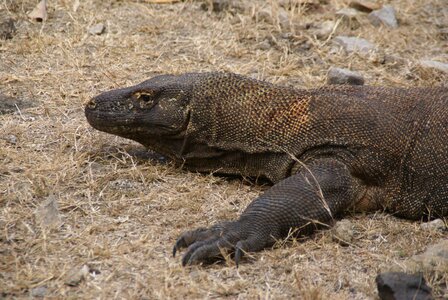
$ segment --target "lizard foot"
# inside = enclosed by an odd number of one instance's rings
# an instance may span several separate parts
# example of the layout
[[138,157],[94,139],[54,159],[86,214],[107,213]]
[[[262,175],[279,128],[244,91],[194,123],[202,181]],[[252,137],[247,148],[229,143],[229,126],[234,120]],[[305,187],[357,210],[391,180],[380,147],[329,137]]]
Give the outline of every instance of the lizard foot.
[[234,253],[234,259],[237,267],[242,256],[247,252],[251,252],[260,251],[268,245],[272,244],[273,240],[269,234],[263,234],[259,232],[254,232],[253,227],[245,225],[240,220],[238,221],[221,223],[209,228],[201,228],[183,233],[177,240],[173,249],[173,257],[177,251],[184,248],[188,248],[182,259],[182,266],[198,264],[207,261],[216,260],[222,257],[221,250],[228,250]]

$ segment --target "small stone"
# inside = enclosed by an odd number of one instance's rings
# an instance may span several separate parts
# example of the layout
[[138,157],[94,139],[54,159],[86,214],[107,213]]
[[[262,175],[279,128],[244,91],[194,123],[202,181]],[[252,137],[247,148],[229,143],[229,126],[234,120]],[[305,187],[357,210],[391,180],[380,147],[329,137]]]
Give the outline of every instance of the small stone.
[[264,41],[263,41],[257,45],[257,49],[262,50],[268,50],[272,48],[271,44],[270,43],[266,38]]
[[202,2],[201,7],[203,10],[207,10],[211,9],[211,11],[216,12],[221,12],[229,8],[230,5],[229,0],[212,0],[214,1],[209,2],[211,1]]
[[211,1],[206,1],[201,4],[201,8],[206,11],[211,11],[217,13],[219,13],[228,10],[232,12],[238,12],[243,13],[246,9],[245,3],[243,1],[229,0],[213,0]]
[[10,18],[5,21],[0,23],[0,39],[6,40],[8,39],[12,39],[16,31],[16,29],[15,24],[13,19]]
[[271,11],[270,9],[265,8],[261,10],[260,10],[257,15],[259,21],[261,21],[272,24],[273,22]]
[[406,59],[396,55],[386,54],[385,54],[383,58],[383,62],[382,63],[397,67],[399,67],[404,65],[407,63]]
[[375,45],[365,39],[361,38],[344,36],[338,36],[333,39],[333,40],[335,44],[342,46],[344,50],[348,53],[356,52],[367,53],[376,49]]
[[35,21],[40,22],[47,20],[48,16],[46,8],[46,0],[41,0],[28,15],[29,18]]
[[83,265],[81,269],[75,268],[71,269],[68,273],[65,280],[65,284],[71,286],[75,286],[79,285],[80,282],[86,278],[89,273],[89,268],[87,265]]
[[353,224],[348,220],[344,219],[345,220],[338,221],[332,229],[332,239],[337,242],[344,246],[350,245],[352,241],[354,236]]
[[448,240],[443,240],[443,241],[428,247],[426,251],[420,255],[416,255],[412,257],[408,260],[403,263],[409,269],[415,271],[422,271],[433,272],[443,274],[448,272]]
[[280,7],[278,14],[278,18],[280,26],[285,29],[285,28],[289,28],[290,25],[289,18],[288,14],[285,9],[281,8]]
[[342,8],[336,12],[336,16],[340,17],[344,17],[348,19],[356,18],[355,17],[359,15],[358,11],[352,8]]
[[43,228],[47,228],[56,227],[60,225],[61,219],[56,198],[54,195],[49,195],[39,206],[35,211],[35,215],[37,222]]
[[421,273],[413,274],[408,274],[400,272],[388,272],[379,274],[376,278],[376,283],[380,300],[400,300],[404,299],[423,300],[428,300],[433,299],[431,293],[431,289],[427,284]]
[[375,26],[379,26],[382,24],[389,27],[393,28],[397,28],[398,27],[398,23],[395,14],[395,10],[392,6],[388,5],[385,5],[384,7],[378,10],[372,11],[368,16],[369,19],[371,23]]
[[442,231],[446,229],[447,229],[447,227],[442,219],[437,219],[429,222],[423,223],[420,226],[421,228],[425,230]]
[[5,140],[9,143],[14,145],[17,144],[17,137],[14,135],[7,135],[5,138]]
[[16,112],[21,109],[27,108],[33,106],[33,104],[31,101],[27,101],[20,99],[8,96],[0,93],[0,115],[3,114],[8,114]]
[[316,36],[317,39],[326,39],[333,31],[336,25],[336,22],[327,20],[318,25],[315,28],[311,29],[311,33]]
[[91,26],[88,30],[89,33],[93,35],[100,35],[105,32],[105,25],[102,23],[98,23],[98,24]]
[[437,35],[440,40],[448,40],[448,27],[444,28],[442,28],[438,30],[438,34]]
[[39,286],[41,287],[36,287],[32,289],[31,288],[30,295],[31,297],[42,298],[46,295],[48,290],[46,286]]
[[361,1],[351,1],[348,6],[362,12],[365,12],[369,13],[375,10],[377,10],[381,8],[381,5],[375,2],[369,1],[365,1],[359,0]]
[[363,85],[364,83],[364,79],[362,75],[356,72],[346,69],[331,67],[327,75],[327,84],[340,84],[359,85]]
[[421,60],[420,63],[421,66],[425,68],[428,68],[435,69],[442,72],[447,73],[448,73],[448,63],[444,63],[436,61],[430,60]]
[[390,272],[399,272],[403,271],[410,272],[420,272],[429,273],[437,276],[437,274],[448,274],[448,240],[443,240],[438,243],[430,246],[422,253],[411,257],[405,260],[398,265],[391,265],[383,269],[383,271]]

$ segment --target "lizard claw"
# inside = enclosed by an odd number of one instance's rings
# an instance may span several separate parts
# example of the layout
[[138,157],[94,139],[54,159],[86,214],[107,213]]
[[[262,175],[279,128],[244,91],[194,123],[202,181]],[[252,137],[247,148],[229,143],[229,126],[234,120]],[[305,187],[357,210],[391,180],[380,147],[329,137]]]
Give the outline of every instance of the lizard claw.
[[[237,221],[216,225],[208,229],[200,228],[196,230],[186,232],[178,238],[173,248],[173,257],[179,249],[188,248],[182,259],[182,266],[198,264],[202,262],[214,261],[218,259],[222,258],[222,250],[227,250],[234,253],[234,260],[237,268],[241,259],[246,252],[251,252],[260,251],[269,244],[273,242],[269,235],[263,235],[252,231],[253,227],[249,226],[245,226]],[[251,228],[250,232],[247,228]]]

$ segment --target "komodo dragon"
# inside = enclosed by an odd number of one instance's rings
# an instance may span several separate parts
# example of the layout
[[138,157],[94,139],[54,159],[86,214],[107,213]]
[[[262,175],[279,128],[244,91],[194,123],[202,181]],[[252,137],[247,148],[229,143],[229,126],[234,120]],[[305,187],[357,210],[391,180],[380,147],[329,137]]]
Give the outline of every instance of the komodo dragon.
[[394,88],[359,86],[330,86],[306,90],[280,86],[230,73],[188,73],[181,75],[166,75],[158,76],[134,86],[105,92],[92,99],[85,108],[86,119],[96,129],[136,141],[192,171],[266,178],[275,185],[252,202],[237,220],[219,223],[209,228],[201,228],[182,234],[175,244],[173,254],[180,249],[189,247],[182,260],[183,265],[197,264],[218,257],[222,248],[233,251],[237,265],[244,252],[258,251],[287,236],[290,231],[296,229],[301,234],[308,234],[320,226],[328,224],[348,210],[369,211],[383,209],[397,216],[409,219],[429,219],[448,215],[448,88]]

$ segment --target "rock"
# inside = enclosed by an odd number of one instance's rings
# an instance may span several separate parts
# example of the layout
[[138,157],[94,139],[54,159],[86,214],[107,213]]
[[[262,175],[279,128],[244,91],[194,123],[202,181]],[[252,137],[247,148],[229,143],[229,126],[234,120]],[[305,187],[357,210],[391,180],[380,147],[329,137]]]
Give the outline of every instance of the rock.
[[279,6],[289,10],[299,7],[302,11],[306,11],[317,10],[321,8],[321,1],[319,0],[277,0]]
[[270,9],[266,8],[265,8],[263,9],[262,9],[258,12],[257,17],[258,21],[260,21],[272,24],[273,22],[272,14]]
[[420,63],[421,66],[425,68],[428,68],[435,69],[442,72],[447,73],[448,73],[448,63],[444,63],[436,61],[430,60],[421,60]]
[[16,31],[16,29],[15,24],[13,19],[10,18],[0,23],[0,39],[6,40],[8,39],[12,39]]
[[48,290],[46,286],[39,286],[41,287],[36,287],[32,289],[31,288],[30,295],[31,297],[42,298],[46,296]]
[[327,84],[340,84],[359,85],[363,85],[364,83],[364,79],[362,75],[356,72],[351,71],[347,69],[346,69],[331,67],[327,75]]
[[213,12],[218,13],[225,11],[229,11],[233,13],[238,13],[236,12],[243,13],[246,9],[245,2],[243,1],[231,0],[213,0],[211,1],[206,1],[201,4],[201,8],[204,10]]
[[406,268],[411,271],[428,272],[443,274],[448,274],[448,240],[443,240],[443,241],[428,247],[426,251],[423,253],[412,257],[403,263]]
[[89,33],[93,35],[100,35],[105,32],[105,25],[102,23],[98,23],[98,24],[91,26],[88,30]]
[[437,35],[440,40],[448,40],[448,27],[444,28],[440,28],[438,31],[438,34]]
[[375,45],[365,39],[361,38],[344,36],[338,36],[333,39],[334,43],[341,46],[348,53],[357,52],[364,53],[368,53],[376,49]]
[[288,14],[285,9],[281,8],[280,7],[278,14],[278,18],[279,24],[282,28],[286,29],[289,28],[290,24],[289,18]]
[[61,222],[61,218],[59,213],[58,206],[56,199],[54,195],[50,195],[38,207],[35,212],[36,219],[38,224],[43,228],[57,227]]
[[352,8],[342,8],[336,12],[336,16],[341,17],[345,17],[346,19],[350,19],[354,18],[359,15],[358,11]]
[[269,40],[266,39],[257,45],[257,49],[262,50],[268,50],[272,48],[271,44],[270,44]]
[[420,254],[411,257],[398,264],[391,265],[386,267],[381,270],[387,272],[399,272],[403,271],[408,272],[420,272],[432,274],[437,277],[439,277],[444,274],[448,274],[448,240],[443,240],[438,243],[430,246],[429,246],[426,251]]
[[356,10],[364,12],[369,13],[375,10],[377,10],[381,8],[381,5],[375,2],[369,1],[364,1],[360,0],[362,1],[352,1],[349,3],[349,7],[356,9]]
[[333,31],[336,25],[336,22],[327,20],[328,21],[325,21],[315,27],[311,29],[311,33],[316,36],[317,39],[326,39]]
[[422,229],[427,230],[442,231],[446,229],[447,227],[442,219],[437,219],[429,222],[423,223],[420,226]]
[[408,274],[400,272],[388,272],[379,274],[376,278],[376,282],[379,296],[380,299],[385,300],[403,300],[407,299],[420,300],[428,300],[433,299],[431,292],[431,288],[427,286],[422,274]]
[[372,11],[368,16],[369,19],[371,23],[375,26],[379,26],[382,24],[389,27],[393,28],[397,28],[398,24],[397,20],[395,16],[395,10],[392,6],[388,5],[385,5],[384,7],[378,10]]
[[344,246],[350,245],[352,241],[354,236],[353,224],[348,220],[344,219],[345,220],[338,221],[335,225],[331,230],[332,234],[332,239],[337,242]]
[[5,95],[0,93],[0,115],[3,114],[7,114],[17,112],[19,108],[20,109],[27,108],[33,106],[31,102],[19,99]]
[[203,2],[200,7],[204,10],[210,10],[214,12],[221,12],[229,8],[230,6],[230,1],[228,0],[214,0],[210,1]]
[[406,59],[403,58],[399,56],[391,54],[385,54],[383,58],[383,64],[387,64],[396,67],[400,67],[406,64],[407,63]]
[[46,0],[41,0],[28,15],[29,18],[35,21],[40,22],[47,20],[48,16],[46,6]]
[[9,143],[14,145],[17,144],[17,138],[16,136],[11,134],[12,135],[7,135],[4,139]]
[[80,269],[76,268],[71,269],[68,273],[64,282],[66,285],[73,286],[77,286],[80,282],[86,278],[89,273],[89,268],[87,265],[83,265]]

